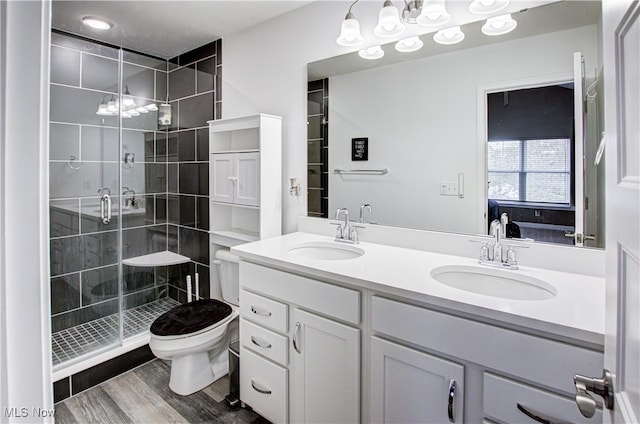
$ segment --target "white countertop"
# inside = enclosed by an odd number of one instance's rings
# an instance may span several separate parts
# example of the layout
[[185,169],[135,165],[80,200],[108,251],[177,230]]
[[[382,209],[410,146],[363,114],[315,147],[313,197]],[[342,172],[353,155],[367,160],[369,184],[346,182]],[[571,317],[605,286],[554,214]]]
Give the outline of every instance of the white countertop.
[[288,251],[294,246],[305,243],[319,241],[336,243],[332,237],[298,232],[233,247],[231,251],[246,260],[296,272],[407,298],[459,313],[465,316],[475,316],[502,323],[509,327],[526,327],[534,332],[584,344],[601,349],[604,343],[605,278],[529,267],[521,263],[519,269],[506,272],[537,278],[550,284],[558,291],[555,297],[544,300],[514,300],[478,294],[448,286],[433,279],[430,273],[434,268],[445,265],[479,265],[476,259],[363,242],[356,245],[366,253],[358,258],[343,260],[324,260],[308,258]]

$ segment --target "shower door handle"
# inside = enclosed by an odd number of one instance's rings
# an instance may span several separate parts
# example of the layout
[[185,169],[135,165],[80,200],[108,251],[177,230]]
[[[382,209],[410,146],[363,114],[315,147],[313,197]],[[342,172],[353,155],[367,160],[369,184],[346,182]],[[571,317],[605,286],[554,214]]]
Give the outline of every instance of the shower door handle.
[[104,194],[101,199],[101,217],[103,224],[109,224],[111,220],[111,199],[109,195],[108,194]]

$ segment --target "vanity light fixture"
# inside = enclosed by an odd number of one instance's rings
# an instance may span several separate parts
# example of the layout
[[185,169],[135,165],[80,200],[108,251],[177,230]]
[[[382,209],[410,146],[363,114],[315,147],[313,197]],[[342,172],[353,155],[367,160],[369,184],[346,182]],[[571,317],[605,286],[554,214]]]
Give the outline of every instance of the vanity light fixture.
[[509,0],[473,0],[469,7],[469,11],[475,14],[479,14],[483,15],[490,14],[497,12],[505,8],[509,4]]
[[341,31],[339,36],[336,40],[336,44],[343,46],[357,46],[363,43],[364,39],[361,34],[360,29],[359,21],[355,17],[351,11],[352,7],[360,0],[355,0],[351,5],[346,15],[341,27]]
[[411,52],[416,51],[423,47],[423,43],[417,35],[413,37],[406,38],[399,41],[395,44],[395,49],[400,52]]
[[99,106],[97,111],[96,114],[98,115],[105,116],[109,116],[113,114],[108,110],[108,106],[106,101],[103,100]]
[[435,26],[447,24],[451,19],[451,15],[446,11],[445,0],[427,0],[423,6],[421,12],[416,21],[419,25],[426,26]]
[[486,35],[494,36],[497,35],[502,35],[510,32],[516,28],[517,22],[511,16],[511,14],[506,14],[504,15],[498,16],[487,19],[486,23],[482,27],[482,32]]
[[381,47],[382,46],[377,45],[376,46],[372,46],[365,49],[363,49],[358,52],[360,57],[364,58],[365,59],[373,60],[381,58],[384,56],[384,52]]
[[136,107],[136,104],[128,89],[128,86],[125,86],[125,91],[122,98],[123,107],[127,109]]
[[91,16],[86,16],[82,18],[82,23],[94,29],[103,30],[107,30],[112,28],[113,24],[103,19],[97,17]]
[[438,31],[434,36],[434,41],[438,43],[447,45],[456,44],[462,41],[465,37],[464,33],[461,31],[460,26],[455,26],[442,30]]
[[405,31],[405,26],[401,21],[398,9],[393,4],[391,0],[385,0],[383,7],[379,13],[379,18],[377,26],[374,29],[374,34],[380,37],[392,37],[400,34]]

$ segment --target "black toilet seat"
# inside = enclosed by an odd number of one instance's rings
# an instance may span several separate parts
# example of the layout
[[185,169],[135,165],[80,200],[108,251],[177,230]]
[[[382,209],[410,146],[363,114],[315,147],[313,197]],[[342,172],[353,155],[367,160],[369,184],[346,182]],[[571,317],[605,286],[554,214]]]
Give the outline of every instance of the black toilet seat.
[[198,332],[219,322],[231,315],[232,311],[232,307],[224,302],[214,299],[201,299],[196,301],[177,306],[158,317],[151,325],[150,330],[151,334],[158,336],[182,336]]

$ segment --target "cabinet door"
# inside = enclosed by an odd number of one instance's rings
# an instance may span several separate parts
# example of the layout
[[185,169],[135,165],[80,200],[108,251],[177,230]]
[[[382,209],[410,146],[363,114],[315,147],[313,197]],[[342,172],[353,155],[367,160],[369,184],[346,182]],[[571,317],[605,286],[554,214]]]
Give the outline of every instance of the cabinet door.
[[292,382],[290,386],[291,421],[301,423],[359,423],[360,403],[359,391],[360,369],[360,330],[296,309],[293,313],[293,319],[290,369]]
[[245,205],[259,206],[260,198],[260,177],[259,152],[253,152],[249,153],[239,153],[234,156],[235,190],[234,203]]
[[215,154],[211,155],[211,191],[210,195],[212,201],[217,201],[222,202],[233,203],[234,199],[234,180],[235,176],[234,169],[234,154],[227,154]]
[[463,422],[464,382],[464,367],[456,363],[377,338],[371,337],[371,394],[370,405],[372,422],[379,423],[436,423]]

